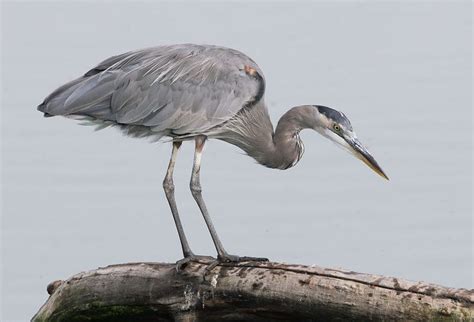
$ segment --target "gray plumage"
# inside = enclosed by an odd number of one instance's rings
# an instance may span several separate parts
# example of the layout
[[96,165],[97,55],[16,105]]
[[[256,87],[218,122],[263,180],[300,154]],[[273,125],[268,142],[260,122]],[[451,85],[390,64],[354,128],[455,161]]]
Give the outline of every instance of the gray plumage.
[[264,101],[265,81],[263,73],[254,61],[239,51],[217,46],[185,44],[181,45],[163,46],[129,52],[106,59],[80,77],[62,86],[48,96],[38,108],[47,116],[63,116],[79,119],[102,128],[109,126],[117,126],[126,134],[133,137],[149,137],[158,140],[165,136],[173,138],[173,150],[164,186],[179,234],[185,258],[192,259],[194,255],[189,248],[178,214],[174,198],[174,187],[172,177],[176,155],[182,141],[195,140],[196,148],[191,188],[213,238],[220,260],[230,261],[239,260],[236,256],[230,255],[224,250],[211,222],[201,195],[199,176],[202,149],[207,138],[213,138],[223,140],[239,147],[261,164],[273,168],[286,169],[293,166],[301,159],[304,148],[299,136],[300,131],[307,128],[314,130],[348,150],[382,176],[387,177],[372,157],[357,139],[349,121],[343,113],[322,105],[305,105],[292,108],[282,116],[274,130]]
[[151,48],[126,53],[105,60],[79,78],[61,87],[45,99],[44,103],[40,105],[39,110],[51,115],[78,115],[87,116],[103,121],[108,121],[123,125],[143,126],[149,129],[152,135],[159,136],[187,137],[204,133],[228,120],[247,104],[250,104],[264,85],[264,81],[246,74],[244,70],[244,66],[250,66],[262,74],[254,62],[238,51],[212,46],[184,45],[174,45]]
[[48,96],[38,109],[48,115],[59,115],[82,119],[101,128],[117,124],[128,136],[139,137],[152,137],[156,140],[168,135],[176,140],[185,140],[200,135],[223,140],[238,146],[260,163],[266,166],[285,169],[295,164],[302,157],[302,144],[296,132],[276,137],[294,138],[290,145],[280,146],[284,151],[276,151],[273,140],[273,129],[263,97],[265,88],[265,80],[262,72],[255,62],[241,52],[223,47],[186,44],[150,48],[126,53],[105,60],[79,78],[61,87]]

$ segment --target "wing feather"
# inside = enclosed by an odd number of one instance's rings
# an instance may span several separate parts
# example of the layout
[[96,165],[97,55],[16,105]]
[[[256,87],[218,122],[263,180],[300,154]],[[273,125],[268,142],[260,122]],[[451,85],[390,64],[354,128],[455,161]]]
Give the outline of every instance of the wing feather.
[[[39,109],[46,113],[54,115],[83,115],[127,125],[140,125],[150,127],[156,132],[162,131],[179,135],[200,134],[230,119],[258,95],[263,96],[264,81],[262,72],[252,60],[240,52],[223,47],[191,45],[183,45],[163,46],[131,52],[108,58],[86,73],[83,77],[63,86],[48,97]],[[260,78],[247,75],[245,65],[256,70]]]

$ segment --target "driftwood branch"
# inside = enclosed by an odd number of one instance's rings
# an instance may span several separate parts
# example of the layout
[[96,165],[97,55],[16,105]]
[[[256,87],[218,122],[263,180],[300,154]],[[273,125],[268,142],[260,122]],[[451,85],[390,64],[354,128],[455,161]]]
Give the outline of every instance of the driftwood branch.
[[208,262],[189,263],[182,271],[177,272],[174,264],[148,263],[135,263],[115,265],[76,275],[65,281],[55,281],[48,286],[49,298],[31,321],[265,321],[364,320],[470,321],[474,315],[474,290],[447,288],[435,285],[386,277],[325,268],[273,263],[243,263],[235,265],[220,265],[207,272]]

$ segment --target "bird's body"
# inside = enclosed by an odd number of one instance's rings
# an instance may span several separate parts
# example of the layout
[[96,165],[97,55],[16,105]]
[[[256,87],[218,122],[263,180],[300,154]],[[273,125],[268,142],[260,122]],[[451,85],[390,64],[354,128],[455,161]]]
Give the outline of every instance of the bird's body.
[[202,134],[207,134],[233,117],[244,107],[253,105],[263,96],[264,80],[246,73],[246,66],[258,70],[258,74],[263,75],[256,64],[245,55],[237,51],[214,46],[182,45],[156,47],[135,51],[112,57],[102,62],[81,77],[63,86],[46,98],[40,110],[52,115],[79,115],[92,117],[98,120],[128,126],[131,136],[142,127],[147,129],[138,136],[149,135],[159,138],[167,135],[180,139]]
[[287,149],[290,153],[275,153],[273,143],[274,130],[264,101],[265,81],[263,73],[255,62],[241,52],[231,49],[216,46],[187,44],[183,45],[162,46],[135,51],[112,57],[102,62],[81,77],[61,87],[45,99],[38,109],[48,115],[59,115],[82,119],[99,127],[118,126],[126,135],[134,137],[149,137],[157,141],[165,136],[171,137],[175,140],[188,140],[198,135],[224,140],[241,148],[260,163],[268,167],[285,169],[296,164],[302,155],[303,147],[298,135],[294,132],[294,141]]
[[199,174],[202,149],[207,138],[219,139],[238,146],[262,165],[273,168],[286,169],[296,164],[300,159],[304,150],[298,133],[304,128],[313,129],[348,149],[353,148],[359,158],[380,174],[385,176],[380,168],[356,138],[349,121],[344,114],[329,108],[317,105],[306,105],[294,107],[284,114],[274,131],[264,100],[265,79],[261,70],[254,61],[239,51],[217,46],[186,44],[182,45],[162,46],[129,52],[105,60],[80,77],[60,87],[45,99],[38,109],[48,116],[62,116],[83,119],[100,127],[117,126],[127,135],[135,137],[150,137],[157,140],[163,137],[171,137],[173,141],[173,153],[164,183],[165,190],[178,230],[185,257],[190,259],[193,255],[188,246],[174,200],[172,176],[176,154],[182,141],[195,140],[196,150],[191,189],[208,225],[221,260],[236,260],[224,251],[210,220],[200,191]]

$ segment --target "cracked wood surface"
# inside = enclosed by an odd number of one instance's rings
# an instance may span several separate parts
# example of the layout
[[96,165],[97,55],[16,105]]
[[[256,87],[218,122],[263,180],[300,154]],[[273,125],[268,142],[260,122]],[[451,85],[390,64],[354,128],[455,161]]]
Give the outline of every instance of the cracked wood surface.
[[48,285],[49,298],[31,321],[249,321],[289,321],[368,320],[471,321],[474,314],[474,290],[448,288],[432,284],[342,270],[308,266],[274,263],[247,263],[219,265],[210,271],[206,270],[210,262],[189,263],[182,271],[177,272],[174,264],[152,263],[134,263],[114,265],[78,274],[65,281],[56,281]]

